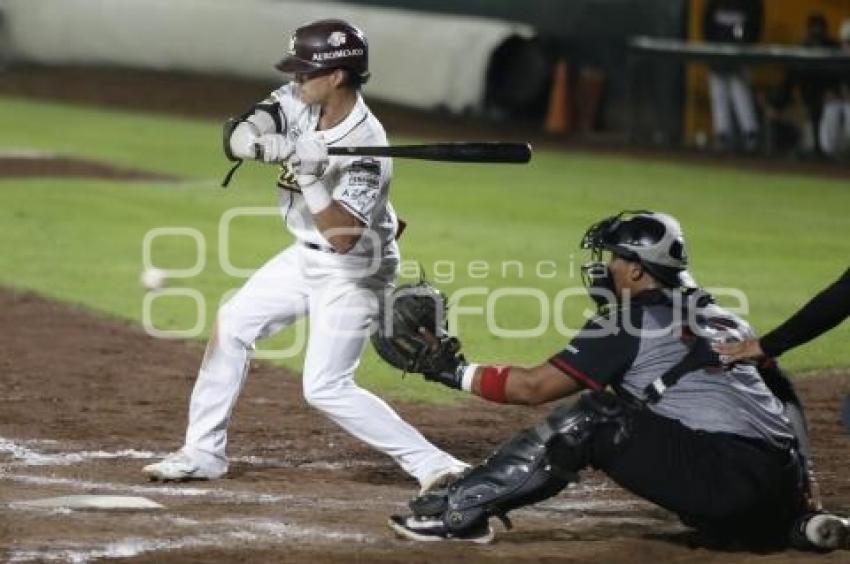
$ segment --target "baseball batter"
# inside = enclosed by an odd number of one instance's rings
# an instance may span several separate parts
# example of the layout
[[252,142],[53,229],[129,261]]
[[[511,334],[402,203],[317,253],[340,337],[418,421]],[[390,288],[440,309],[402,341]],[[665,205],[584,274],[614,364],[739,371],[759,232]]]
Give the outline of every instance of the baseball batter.
[[297,241],[260,268],[221,310],[191,397],[185,443],[179,451],[142,470],[149,478],[165,480],[210,479],[222,477],[228,470],[226,454],[227,426],[247,372],[249,354],[256,340],[278,332],[304,316],[309,316],[309,335],[303,374],[304,399],[354,436],[390,456],[426,490],[465,469],[466,465],[430,443],[382,400],[355,384],[354,377],[380,297],[393,285],[400,259],[396,239],[399,223],[388,198],[392,169],[392,160],[354,157],[328,157],[327,146],[387,145],[385,132],[360,95],[360,87],[368,78],[368,46],[363,32],[343,20],[321,20],[299,27],[292,36],[289,51],[276,68],[295,75],[295,81],[282,86],[240,118],[225,125],[225,152],[232,160],[257,158],[282,165],[277,184],[282,219]]

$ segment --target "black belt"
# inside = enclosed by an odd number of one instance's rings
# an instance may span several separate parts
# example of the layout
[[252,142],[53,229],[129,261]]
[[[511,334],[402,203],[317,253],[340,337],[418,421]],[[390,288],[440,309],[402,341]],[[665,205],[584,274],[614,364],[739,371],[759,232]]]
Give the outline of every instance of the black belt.
[[306,241],[302,241],[302,244],[309,249],[327,253],[332,254],[337,254],[337,252],[334,248],[329,246],[325,246]]

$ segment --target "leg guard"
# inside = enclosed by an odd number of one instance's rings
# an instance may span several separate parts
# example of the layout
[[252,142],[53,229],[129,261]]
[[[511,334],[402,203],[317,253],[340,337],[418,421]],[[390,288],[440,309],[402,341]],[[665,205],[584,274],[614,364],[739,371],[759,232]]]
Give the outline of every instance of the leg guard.
[[773,362],[759,367],[759,373],[768,388],[785,406],[785,415],[789,419],[797,441],[797,449],[802,459],[801,463],[805,471],[804,484],[808,506],[811,511],[822,511],[822,503],[811,454],[811,443],[805,413],[800,399],[791,380],[787,374],[777,363]]
[[558,493],[570,482],[578,479],[577,472],[589,464],[591,437],[600,424],[614,422],[619,425],[618,438],[627,436],[626,409],[619,399],[610,394],[595,392],[583,395],[575,405],[560,407],[536,427],[522,431],[500,447],[493,455],[450,486],[448,493],[420,497],[411,502],[411,509],[418,515],[442,516],[446,528],[455,535],[479,525],[492,515],[504,519],[508,511],[544,500]]

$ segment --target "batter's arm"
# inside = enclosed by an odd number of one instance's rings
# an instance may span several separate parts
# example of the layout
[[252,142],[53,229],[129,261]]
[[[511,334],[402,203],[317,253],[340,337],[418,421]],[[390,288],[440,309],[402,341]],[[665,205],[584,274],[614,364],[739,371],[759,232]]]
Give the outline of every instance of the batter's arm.
[[346,207],[335,199],[326,208],[317,213],[313,213],[313,219],[317,228],[323,236],[338,253],[344,254],[350,251],[358,242],[365,228],[364,223],[345,208]]

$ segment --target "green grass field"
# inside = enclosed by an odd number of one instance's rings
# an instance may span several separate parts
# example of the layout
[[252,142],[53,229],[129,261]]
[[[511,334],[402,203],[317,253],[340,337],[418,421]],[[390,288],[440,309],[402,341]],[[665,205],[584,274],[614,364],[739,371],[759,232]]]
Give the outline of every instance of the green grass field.
[[[540,151],[529,166],[459,165],[396,160],[392,196],[398,212],[410,224],[402,242],[406,273],[412,273],[414,261],[422,262],[431,279],[450,293],[466,287],[480,287],[479,293],[460,300],[464,307],[493,305],[492,320],[505,330],[548,328],[543,335],[523,339],[492,336],[486,329],[485,315],[463,315],[459,327],[469,357],[477,360],[539,363],[568,340],[554,329],[555,311],[542,320],[538,303],[531,296],[493,298],[499,287],[537,288],[550,300],[563,288],[581,286],[577,271],[584,257],[576,247],[587,224],[622,209],[651,208],[675,214],[685,227],[694,274],[705,287],[736,287],[749,299],[750,319],[760,331],[771,329],[847,268],[850,251],[850,182],[583,154]],[[245,165],[227,191],[217,186],[228,165],[221,153],[219,123],[4,99],[0,105],[0,151],[44,150],[185,177],[185,181],[164,183],[45,179],[0,180],[0,284],[34,291],[116,317],[141,322],[144,293],[137,282],[142,266],[142,240],[155,227],[191,227],[204,235],[206,267],[196,276],[171,282],[171,286],[198,289],[206,299],[206,335],[221,297],[244,281],[224,274],[219,261],[218,225],[223,212],[238,206],[274,206],[273,169],[254,164]],[[291,240],[276,216],[236,219],[228,248],[232,264],[241,268],[256,268]],[[397,398],[446,400],[454,395],[410,377],[403,381],[368,351],[357,377],[362,384]],[[849,326],[787,355],[786,366],[798,370],[850,365]],[[187,329],[196,323],[195,304],[186,297],[156,299],[151,309],[157,328]],[[187,237],[158,238],[152,248],[154,264],[168,268],[190,268],[196,257],[195,243]],[[563,324],[576,328],[590,301],[581,295],[564,301]],[[287,334],[261,346],[266,349],[289,344]],[[300,356],[283,363],[298,370]]]

